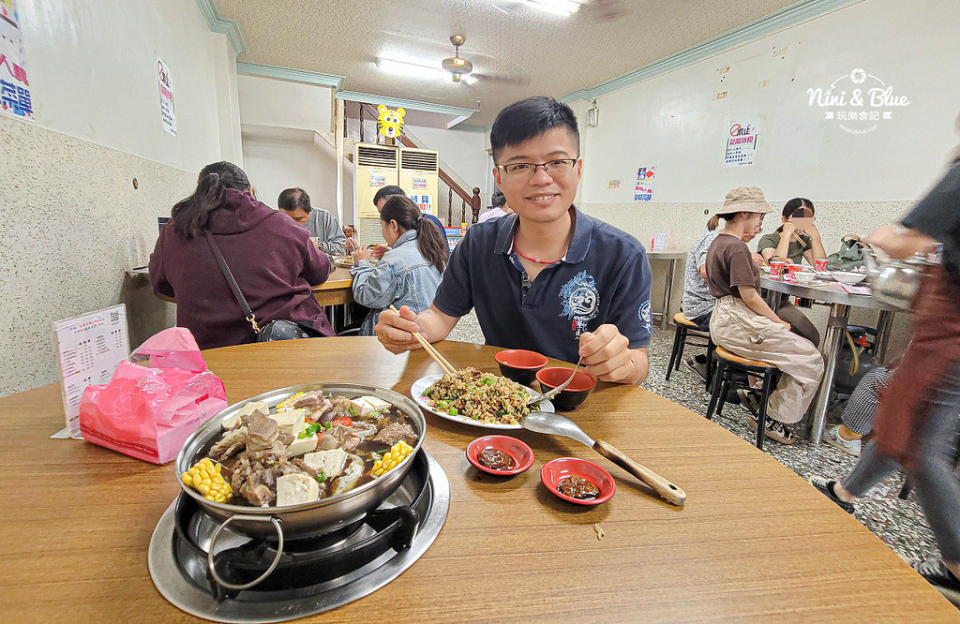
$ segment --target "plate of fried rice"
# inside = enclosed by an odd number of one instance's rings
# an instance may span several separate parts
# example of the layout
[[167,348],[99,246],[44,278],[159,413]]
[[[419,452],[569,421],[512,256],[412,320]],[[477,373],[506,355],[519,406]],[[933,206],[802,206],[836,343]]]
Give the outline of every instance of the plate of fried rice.
[[541,393],[493,373],[480,371],[474,368],[463,368],[452,374],[441,375],[437,374],[424,376],[412,384],[411,396],[424,410],[451,421],[492,429],[521,429],[520,421],[530,411],[554,412],[554,406],[549,400],[541,402],[539,406],[524,407],[530,397],[537,397]]

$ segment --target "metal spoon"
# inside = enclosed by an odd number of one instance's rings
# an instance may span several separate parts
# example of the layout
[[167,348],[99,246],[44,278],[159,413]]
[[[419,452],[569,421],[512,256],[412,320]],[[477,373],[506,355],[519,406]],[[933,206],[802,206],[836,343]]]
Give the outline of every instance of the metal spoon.
[[523,418],[520,424],[523,428],[540,433],[564,436],[577,441],[591,448],[653,488],[665,500],[675,505],[683,505],[687,493],[660,475],[634,460],[612,445],[602,440],[594,440],[589,436],[573,421],[562,414],[538,412],[531,412]]

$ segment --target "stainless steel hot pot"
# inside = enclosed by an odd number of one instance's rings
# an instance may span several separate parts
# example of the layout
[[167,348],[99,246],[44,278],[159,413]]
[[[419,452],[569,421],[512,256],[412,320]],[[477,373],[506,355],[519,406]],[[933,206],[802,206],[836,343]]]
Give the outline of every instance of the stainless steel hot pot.
[[[192,497],[205,512],[222,523],[214,533],[209,546],[210,570],[221,585],[232,586],[220,580],[212,564],[215,543],[220,532],[229,525],[233,531],[257,538],[277,539],[278,544],[276,565],[285,538],[308,536],[330,532],[359,520],[376,508],[398,488],[409,470],[425,436],[426,426],[425,418],[419,408],[411,399],[393,391],[382,387],[348,383],[316,383],[288,387],[267,392],[230,406],[206,422],[187,439],[176,460],[176,475],[184,495]],[[378,397],[390,403],[408,417],[417,433],[417,439],[412,452],[403,463],[384,475],[346,492],[305,504],[280,507],[255,507],[212,502],[184,484],[178,477],[203,458],[223,433],[223,423],[250,401],[263,401],[272,407],[298,392],[323,390],[325,395],[342,396],[353,398],[365,395]],[[272,572],[272,568],[253,584]]]

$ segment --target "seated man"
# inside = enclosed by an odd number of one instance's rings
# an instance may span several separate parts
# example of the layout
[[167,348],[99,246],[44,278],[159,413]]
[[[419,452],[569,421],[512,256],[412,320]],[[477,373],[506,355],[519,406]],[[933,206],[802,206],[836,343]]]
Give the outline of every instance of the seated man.
[[404,306],[398,313],[383,311],[375,329],[380,341],[394,354],[421,347],[411,332],[418,331],[431,341],[444,340],[462,315],[475,308],[487,344],[534,349],[548,356],[573,362],[582,357],[587,371],[601,380],[639,385],[646,377],[649,365],[647,349],[651,335],[650,287],[652,278],[645,251],[636,239],[577,210],[573,203],[582,170],[577,122],[571,108],[549,97],[535,97],[512,104],[499,113],[491,132],[495,180],[516,214],[474,225],[456,247],[431,307],[417,315]]
[[325,210],[311,206],[309,195],[302,188],[289,188],[282,191],[278,198],[278,208],[299,224],[308,229],[311,239],[319,250],[333,256],[346,254],[346,239],[336,218],[332,214]]

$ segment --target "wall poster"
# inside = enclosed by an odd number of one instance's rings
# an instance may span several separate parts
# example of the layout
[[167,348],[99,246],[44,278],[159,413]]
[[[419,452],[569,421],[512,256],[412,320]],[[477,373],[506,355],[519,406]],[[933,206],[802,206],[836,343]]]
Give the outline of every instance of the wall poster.
[[655,167],[640,167],[637,172],[633,197],[635,201],[651,201],[653,197],[655,176]]
[[16,8],[16,0],[0,0],[0,112],[16,118],[33,121],[34,117],[30,88],[26,70],[26,64],[19,26],[19,18]]
[[749,166],[754,164],[758,134],[756,125],[752,123],[746,123],[732,122],[729,127],[725,141],[724,167]]
[[175,136],[177,132],[172,79],[169,68],[158,56],[157,61],[157,68],[160,102],[161,120],[164,131]]

